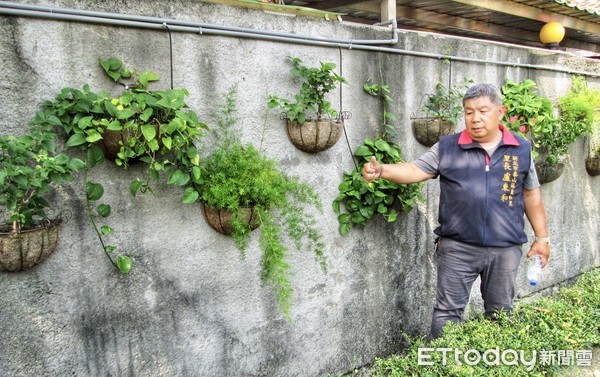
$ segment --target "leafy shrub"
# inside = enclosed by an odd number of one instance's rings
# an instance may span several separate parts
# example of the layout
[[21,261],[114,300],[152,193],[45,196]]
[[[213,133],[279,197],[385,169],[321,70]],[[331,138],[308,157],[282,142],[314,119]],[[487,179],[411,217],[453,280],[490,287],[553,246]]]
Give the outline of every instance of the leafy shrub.
[[325,95],[336,88],[337,84],[347,83],[346,79],[334,72],[337,64],[330,62],[324,63],[320,61],[320,67],[305,67],[301,59],[292,57],[287,57],[292,62],[293,67],[290,71],[294,77],[299,78],[302,84],[299,93],[295,95],[293,100],[275,96],[269,96],[268,108],[281,107],[286,113],[289,120],[297,120],[300,124],[304,123],[306,119],[311,118],[306,114],[315,114],[317,121],[325,117],[330,118],[337,118],[338,112],[331,107],[331,103],[325,99]]
[[463,112],[462,100],[469,83],[473,82],[471,79],[465,78],[463,84],[455,88],[447,88],[441,83],[436,83],[436,92],[432,94],[427,94],[428,99],[424,106],[420,109],[423,111],[429,116],[443,120],[452,122],[452,124],[456,125]]
[[2,211],[6,210],[6,217],[2,216],[0,225],[7,223],[12,223],[14,231],[18,232],[23,228],[32,228],[47,218],[47,210],[52,206],[44,197],[54,186],[73,181],[73,174],[85,166],[84,162],[76,158],[72,159],[62,153],[56,153],[55,135],[50,132],[33,132],[19,137],[9,136],[0,136],[0,204],[4,207]]
[[507,108],[507,110],[503,123],[512,131],[517,133],[524,137],[529,137],[533,143],[535,156],[543,154],[547,163],[554,164],[558,162],[561,156],[567,155],[569,146],[579,137],[588,132],[589,127],[578,112],[582,110],[582,102],[578,92],[582,89],[576,84],[573,88],[571,95],[567,94],[562,100],[564,110],[559,118],[554,115],[554,108],[550,100],[542,95],[536,83],[528,79],[518,84],[507,79],[502,89],[503,101]]
[[[502,87],[503,102],[507,109],[503,123],[507,127],[512,131],[526,138],[529,136],[534,146],[534,156],[539,155],[538,150],[542,145],[542,140],[547,140],[557,127],[558,123],[553,111],[553,106],[549,99],[541,95],[540,91],[534,81],[527,79],[520,83],[517,83],[507,79]],[[552,160],[556,160],[557,156],[553,155]]]

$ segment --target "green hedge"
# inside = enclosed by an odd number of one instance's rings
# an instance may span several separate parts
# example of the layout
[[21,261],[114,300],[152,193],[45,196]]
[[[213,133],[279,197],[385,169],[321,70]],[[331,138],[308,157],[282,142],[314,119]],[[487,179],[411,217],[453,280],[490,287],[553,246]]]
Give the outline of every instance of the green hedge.
[[[461,324],[450,324],[444,328],[443,336],[430,342],[426,342],[421,338],[411,340],[412,344],[400,355],[393,356],[387,359],[377,359],[370,372],[374,376],[505,376],[509,377],[522,376],[552,376],[567,368],[582,367],[584,363],[583,358],[592,356],[591,348],[600,345],[600,268],[581,275],[576,283],[547,298],[541,298],[516,306],[511,315],[500,313],[495,320],[489,320],[480,315]],[[514,366],[502,361],[512,361],[512,350],[517,351],[519,358]],[[419,361],[429,363],[433,365],[419,365]],[[526,363],[521,362],[521,350]],[[468,360],[463,356],[468,351]],[[444,366],[444,352],[447,360]],[[444,348],[451,349],[446,351],[440,350]]]

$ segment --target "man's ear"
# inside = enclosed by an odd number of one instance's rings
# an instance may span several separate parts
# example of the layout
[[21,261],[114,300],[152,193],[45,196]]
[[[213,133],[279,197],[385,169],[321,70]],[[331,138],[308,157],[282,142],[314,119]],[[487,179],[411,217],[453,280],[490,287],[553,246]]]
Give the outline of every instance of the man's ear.
[[507,112],[507,108],[506,105],[501,105],[499,108],[499,113],[500,119],[502,119],[506,113]]

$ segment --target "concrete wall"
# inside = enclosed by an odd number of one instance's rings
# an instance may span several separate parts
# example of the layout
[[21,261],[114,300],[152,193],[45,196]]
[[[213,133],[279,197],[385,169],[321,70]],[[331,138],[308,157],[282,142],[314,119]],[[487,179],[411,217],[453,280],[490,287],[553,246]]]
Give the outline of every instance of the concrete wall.
[[[242,260],[232,240],[213,231],[204,221],[199,205],[181,205],[179,190],[162,185],[153,196],[130,197],[127,184],[142,171],[136,167],[124,172],[107,163],[95,170],[93,179],[105,183],[105,198],[114,210],[109,223],[117,231],[111,241],[133,257],[134,269],[127,275],[120,274],[106,261],[84,213],[83,177],[56,192],[57,209],[70,208],[74,214],[64,228],[57,251],[47,261],[25,273],[0,273],[0,374],[18,376],[45,375],[226,376],[311,376],[341,373],[398,350],[402,345],[402,333],[427,334],[436,283],[431,244],[437,216],[438,181],[430,181],[423,190],[426,201],[391,225],[378,219],[344,237],[338,235],[336,216],[330,208],[343,172],[353,169],[350,152],[343,139],[328,151],[310,156],[291,146],[277,112],[266,109],[268,94],[291,95],[295,89],[289,74],[288,55],[301,57],[309,66],[325,60],[343,64],[343,74],[352,85],[343,87],[343,109],[353,112],[346,129],[353,149],[377,131],[381,114],[380,103],[362,92],[362,84],[370,77],[390,85],[397,105],[399,143],[406,159],[415,159],[427,150],[412,137],[410,118],[416,115],[426,93],[433,92],[437,80],[448,81],[450,66],[437,59],[343,49],[329,48],[194,34],[173,33],[174,87],[186,87],[190,93],[188,104],[206,121],[230,86],[238,84],[239,127],[245,141],[255,143],[293,175],[297,175],[317,188],[325,207],[321,223],[327,245],[328,273],[323,274],[311,254],[294,253],[288,258],[293,267],[294,302],[291,323],[283,319],[275,304],[272,291],[259,283],[260,253],[256,237]],[[42,100],[54,98],[62,87],[79,87],[88,82],[93,90],[121,91],[106,78],[97,63],[98,57],[116,56],[137,69],[155,71],[162,79],[155,87],[169,87],[169,49],[167,32],[17,17],[0,16],[0,46],[1,78],[0,134],[22,134]],[[554,250],[539,291],[600,264],[600,178],[589,178],[584,169],[585,143],[581,140],[572,146],[566,171],[559,180],[542,186]],[[355,39],[390,38],[387,30],[191,1],[44,1],[39,4],[166,17],[329,37]],[[402,32],[397,48],[486,59],[558,66],[600,72],[600,63],[558,53],[413,32]],[[515,80],[534,79],[552,100],[568,90],[570,75],[530,69],[452,62],[452,81],[459,84],[464,76],[501,85],[505,77]],[[522,270],[518,278],[520,297],[532,293]],[[474,285],[474,311],[480,307]],[[590,86],[600,87],[599,79],[589,79]],[[338,104],[339,92],[330,97]]]

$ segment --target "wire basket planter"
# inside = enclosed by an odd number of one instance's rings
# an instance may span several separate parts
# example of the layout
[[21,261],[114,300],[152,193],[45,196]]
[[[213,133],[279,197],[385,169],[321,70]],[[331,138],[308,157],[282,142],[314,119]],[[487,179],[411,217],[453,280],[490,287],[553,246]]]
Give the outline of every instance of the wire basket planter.
[[320,120],[312,119],[308,119],[303,123],[299,124],[297,120],[290,120],[286,112],[280,113],[280,119],[286,120],[287,126],[287,131],[291,142],[299,149],[308,153],[316,153],[324,151],[336,144],[342,134],[344,126],[344,120],[351,119],[351,112],[344,111],[339,114],[339,117],[332,119],[324,119]]

